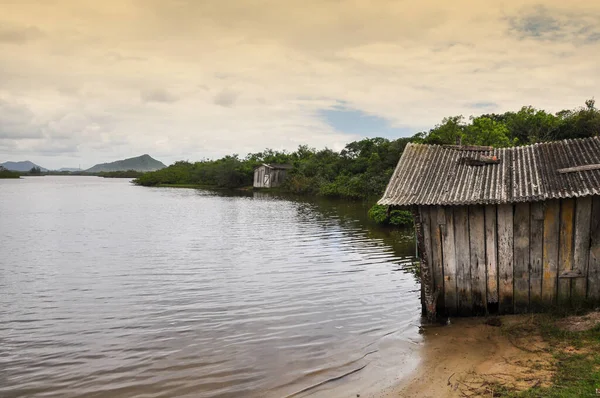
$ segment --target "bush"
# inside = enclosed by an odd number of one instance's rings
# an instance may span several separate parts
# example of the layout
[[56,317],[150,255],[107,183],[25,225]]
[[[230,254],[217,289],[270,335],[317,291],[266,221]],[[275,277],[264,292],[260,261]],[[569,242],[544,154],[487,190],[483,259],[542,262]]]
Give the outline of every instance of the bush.
[[399,226],[412,226],[414,223],[413,217],[411,211],[401,210],[392,210],[390,214],[389,220],[389,224]]
[[375,204],[368,212],[368,216],[374,221],[379,224],[399,226],[409,226],[413,225],[413,219],[412,215],[410,211],[402,210],[392,210],[388,215],[388,207],[386,206]]

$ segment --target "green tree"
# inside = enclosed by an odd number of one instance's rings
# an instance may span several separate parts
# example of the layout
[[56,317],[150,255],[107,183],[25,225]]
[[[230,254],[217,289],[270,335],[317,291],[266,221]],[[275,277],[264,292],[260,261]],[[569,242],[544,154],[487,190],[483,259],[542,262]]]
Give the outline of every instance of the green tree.
[[466,145],[475,145],[501,147],[506,147],[511,145],[512,143],[508,136],[509,135],[509,131],[505,124],[494,120],[488,117],[480,116],[471,119],[472,123],[465,128],[464,138],[462,143]]
[[553,134],[552,139],[584,138],[596,136],[600,135],[600,113],[595,106],[595,99],[590,99],[585,102],[585,106],[571,111],[564,111],[558,112],[556,116],[559,118],[559,124],[555,134]]
[[428,144],[447,145],[456,144],[461,141],[464,136],[466,127],[464,123],[464,119],[462,115],[459,116],[447,117],[443,119],[441,124],[437,125],[429,131],[424,139],[424,143]]
[[505,113],[505,123],[509,131],[509,138],[518,145],[523,145],[547,141],[551,139],[558,129],[560,121],[558,117],[543,110],[538,110],[530,106],[524,106],[517,113],[509,112]]

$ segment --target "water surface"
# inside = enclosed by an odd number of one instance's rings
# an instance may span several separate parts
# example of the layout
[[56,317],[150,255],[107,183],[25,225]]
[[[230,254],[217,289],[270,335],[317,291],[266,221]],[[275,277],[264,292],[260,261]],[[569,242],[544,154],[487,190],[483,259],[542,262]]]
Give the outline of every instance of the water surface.
[[284,397],[361,368],[349,376],[308,390],[296,396],[353,396],[375,392],[415,368],[419,318],[418,287],[411,269],[414,241],[399,231],[377,229],[366,222],[366,208],[360,204],[273,197],[264,193],[228,194],[188,189],[153,189],[134,186],[126,180],[91,177],[41,177],[0,181],[0,397]]

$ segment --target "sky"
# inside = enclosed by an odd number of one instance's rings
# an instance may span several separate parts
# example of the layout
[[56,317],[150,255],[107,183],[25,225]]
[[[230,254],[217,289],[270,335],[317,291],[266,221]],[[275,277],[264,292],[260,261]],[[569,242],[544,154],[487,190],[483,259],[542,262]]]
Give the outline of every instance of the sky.
[[348,142],[367,137],[401,138],[431,128],[445,117],[517,110],[525,104],[552,111],[580,106],[600,90],[600,1],[513,1],[258,0],[0,0],[0,161],[30,160],[46,168],[83,167],[147,153],[168,164],[178,160],[198,160],[236,153],[242,156],[268,148],[293,150],[302,144],[339,150]]

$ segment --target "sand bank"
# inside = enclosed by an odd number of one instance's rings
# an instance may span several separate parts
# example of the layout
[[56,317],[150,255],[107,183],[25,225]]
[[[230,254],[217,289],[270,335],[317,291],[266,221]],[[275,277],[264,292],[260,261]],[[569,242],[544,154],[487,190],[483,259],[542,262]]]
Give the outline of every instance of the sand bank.
[[503,327],[486,324],[486,320],[482,318],[459,319],[453,320],[449,326],[427,326],[423,332],[422,361],[417,370],[401,384],[394,388],[382,392],[378,397],[436,397],[494,396],[494,391],[507,387],[522,390],[537,385],[545,386],[550,383],[554,365],[552,356],[545,351],[545,343],[537,333],[521,333],[517,335],[506,333],[506,328],[516,324],[524,324],[528,319],[524,316],[500,317]]

